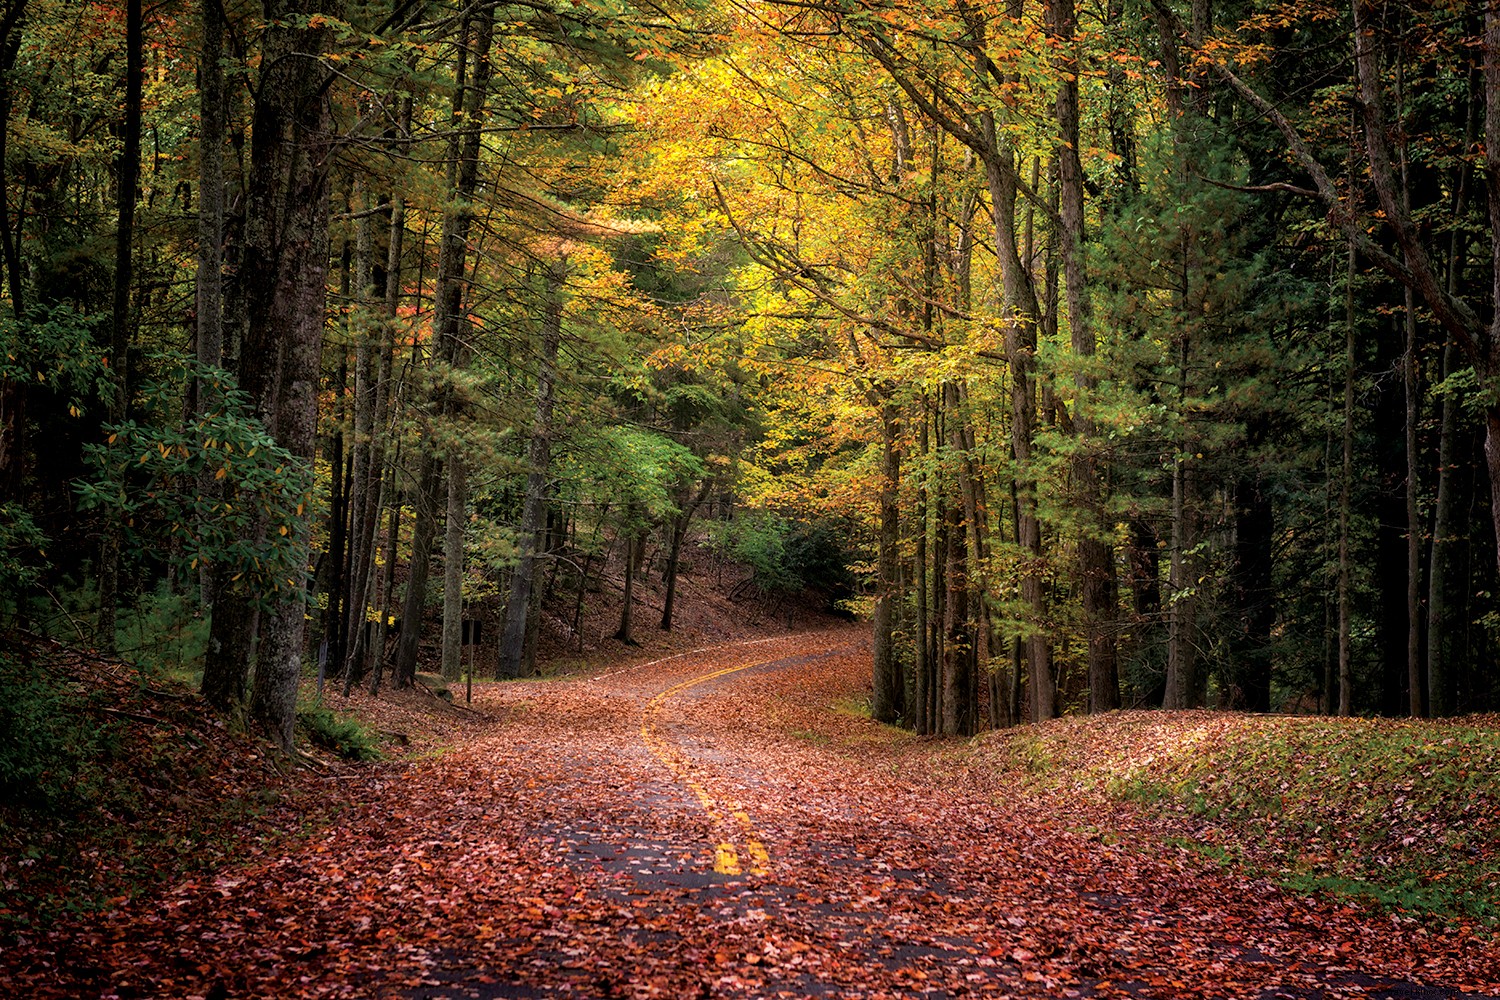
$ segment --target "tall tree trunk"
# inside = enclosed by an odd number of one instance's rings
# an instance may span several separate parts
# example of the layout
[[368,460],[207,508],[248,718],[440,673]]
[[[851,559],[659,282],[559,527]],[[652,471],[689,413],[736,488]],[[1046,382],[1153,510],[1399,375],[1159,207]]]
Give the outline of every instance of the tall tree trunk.
[[[1451,629],[1448,594],[1452,547],[1455,540],[1453,517],[1456,469],[1456,444],[1460,403],[1455,392],[1450,391],[1442,396],[1438,460],[1438,484],[1434,507],[1432,536],[1429,559],[1426,616],[1427,709],[1432,717],[1443,717],[1452,711],[1449,695],[1448,652],[1445,643]],[[1445,380],[1458,363],[1456,347],[1450,342],[1443,351],[1443,373]]]
[[[259,85],[252,126],[251,170],[246,207],[240,280],[247,312],[243,383],[280,444],[310,468],[315,448],[318,379],[325,313],[328,254],[328,177],[333,153],[324,64],[317,58],[331,30],[326,27],[296,27],[298,16],[312,13],[305,0],[268,3]],[[290,751],[303,644],[306,590],[300,586],[283,593],[264,617],[249,708],[251,720],[268,736]],[[298,556],[292,565],[306,565],[308,530],[305,521],[289,538]],[[340,9],[320,1],[317,11],[336,19]]]
[[441,460],[429,446],[421,455],[414,498],[415,516],[411,557],[392,672],[392,683],[399,687],[408,687],[415,683],[426,598],[426,589],[436,533],[437,515],[437,495],[441,480]]
[[1088,654],[1089,712],[1101,712],[1119,708],[1120,699],[1114,626],[1116,588],[1113,549],[1106,539],[1109,528],[1103,513],[1102,481],[1093,447],[1094,423],[1089,411],[1098,380],[1088,367],[1097,347],[1088,288],[1083,174],[1080,160],[1079,71],[1075,40],[1076,16],[1073,0],[1049,0],[1049,26],[1055,47],[1054,63],[1061,81],[1054,106],[1060,141],[1055,153],[1058,165],[1059,208],[1064,230],[1061,239],[1066,296],[1073,354],[1083,360],[1076,381],[1078,402],[1072,421],[1079,440],[1072,462],[1073,488],[1084,511],[1085,528],[1078,542],[1080,585]]
[[644,537],[638,537],[632,528],[626,539],[623,596],[620,624],[614,635],[615,639],[629,645],[637,645],[632,634],[632,626],[634,595],[634,584],[638,554],[644,544]]
[[[200,115],[196,289],[195,306],[196,317],[195,340],[196,359],[202,367],[219,367],[223,364],[224,344],[223,313],[223,253],[225,196],[223,162],[223,149],[227,136],[227,99],[222,66],[224,26],[219,0],[201,0],[199,8],[202,37],[199,62],[199,111]],[[208,414],[216,402],[210,382],[198,378],[194,384],[194,415],[201,419]],[[200,602],[211,610],[216,579],[212,565],[205,561],[200,568]],[[223,492],[214,478],[215,471],[207,467],[198,475],[197,488],[200,497],[212,496]]]
[[[133,323],[131,312],[135,205],[139,186],[143,64],[143,32],[141,0],[125,0],[126,39],[125,101],[120,129],[121,151],[115,163],[118,194],[118,211],[115,238],[115,270],[113,286],[111,348],[109,358],[112,380],[109,410],[110,423],[119,424],[125,420],[129,395],[128,351]],[[105,526],[100,555],[96,640],[101,648],[114,651],[122,524],[111,518]]]
[[[454,395],[451,373],[459,357],[459,336],[464,317],[464,290],[469,234],[474,217],[473,200],[477,187],[484,109],[490,81],[494,12],[490,7],[465,16],[456,92],[453,99],[454,136],[449,155],[454,203],[444,218],[435,295],[434,325],[438,338],[433,365],[437,383],[418,476],[417,520],[414,531],[413,554],[394,669],[395,683],[406,686],[414,682],[433,544],[436,535],[442,467],[432,421],[445,420],[453,415]],[[465,82],[466,60],[471,54],[474,61],[471,79]]]
[[[1183,709],[1196,706],[1198,698],[1196,627],[1196,560],[1193,554],[1196,542],[1195,476],[1188,456],[1189,444],[1183,441],[1176,443],[1177,454],[1173,463],[1169,583],[1170,589],[1168,620],[1168,664],[1163,706],[1168,709]],[[1187,333],[1182,333],[1179,340],[1177,391],[1179,407],[1184,405],[1188,390],[1190,352]]]
[[[966,533],[964,527],[965,513],[961,496],[955,491],[945,498],[943,515],[946,529],[943,627],[944,641],[941,680],[940,732],[944,735],[968,735],[974,714],[970,694],[972,680],[970,671],[974,647],[969,611],[970,590]],[[963,423],[957,384],[950,379],[942,387],[946,425],[946,444],[951,457],[960,458],[964,454]]]
[[715,482],[712,477],[706,477],[696,494],[685,500],[681,512],[672,522],[672,533],[667,561],[663,574],[665,587],[662,617],[660,621],[660,629],[669,632],[672,628],[681,551],[691,520],[699,506],[705,501]]
[[394,591],[396,561],[399,551],[403,491],[400,487],[398,475],[402,470],[400,441],[398,441],[384,481],[389,485],[382,490],[391,494],[387,517],[386,556],[382,572],[380,605],[380,621],[375,631],[371,660],[369,688],[370,694],[378,694],[385,665],[385,651],[395,608]]
[[1340,482],[1337,598],[1338,626],[1338,715],[1346,716],[1352,715],[1353,685],[1351,633],[1351,579],[1350,536],[1351,492],[1353,472],[1355,354],[1355,315],[1353,285],[1356,272],[1356,255],[1352,244],[1349,249],[1346,292],[1345,375],[1343,399],[1342,461]]
[[1420,460],[1417,423],[1420,415],[1420,386],[1418,381],[1417,336],[1414,293],[1406,287],[1404,320],[1405,348],[1402,359],[1404,399],[1404,447],[1406,466],[1404,490],[1406,521],[1406,616],[1407,620],[1406,663],[1409,714],[1414,717],[1423,716],[1422,632],[1423,620],[1421,603],[1422,587],[1422,538],[1423,526],[1419,511],[1418,497]]
[[463,458],[455,451],[450,452],[447,464],[448,484],[444,547],[444,602],[441,671],[445,678],[456,681],[461,675],[462,633],[462,587],[464,572],[464,543],[467,502],[467,484]]
[[[357,512],[359,528],[355,538],[356,552],[363,552],[351,590],[355,596],[351,604],[351,630],[354,636],[345,669],[345,693],[351,690],[377,649],[382,652],[387,619],[377,585],[376,561],[380,513],[385,496],[390,492],[385,475],[385,440],[394,398],[392,383],[396,320],[401,295],[402,257],[405,229],[404,201],[398,198],[393,201],[385,269],[384,314],[378,329],[379,342],[370,346],[379,351],[373,383],[373,405],[368,429],[367,480],[362,504]],[[409,132],[412,107],[408,98],[402,106],[403,132]],[[380,609],[380,622],[373,630],[368,626],[370,608]],[[388,561],[384,572],[389,573],[392,567]]]
[[[1450,631],[1448,591],[1454,533],[1453,521],[1457,470],[1455,459],[1461,401],[1454,391],[1442,395],[1438,463],[1438,482],[1434,510],[1428,576],[1427,624],[1427,707],[1433,717],[1444,717],[1452,711],[1448,665],[1449,651],[1445,641]],[[1461,283],[1465,250],[1463,229],[1456,227],[1450,235],[1446,281],[1448,293],[1456,296]],[[1463,218],[1467,212],[1472,169],[1465,161],[1458,168],[1458,176],[1454,185],[1454,218]],[[1451,336],[1446,338],[1442,358],[1442,377],[1445,382],[1459,366],[1459,349]],[[1475,139],[1473,109],[1476,103],[1477,82],[1471,73],[1464,148],[1471,148]]]
[[1027,643],[1032,719],[1040,722],[1057,714],[1057,696],[1050,639],[1046,630],[1047,609],[1045,571],[1040,524],[1036,511],[1035,484],[1029,473],[1034,435],[1036,398],[1033,374],[1039,310],[1030,272],[1021,259],[1017,242],[1015,211],[1017,188],[1012,151],[997,144],[994,121],[986,112],[982,126],[999,162],[986,162],[996,245],[1002,272],[1002,318],[1004,325],[1004,348],[1011,375],[1011,451],[1018,467],[1017,484],[1020,509],[1018,538],[1023,560],[1021,596],[1033,619],[1033,631]]
[[[1487,338],[1487,347],[1482,382],[1491,393],[1500,381],[1500,2],[1489,0],[1485,8],[1483,58],[1486,103],[1484,131],[1485,173],[1490,231],[1492,284],[1490,301],[1494,306]],[[1497,561],[1500,561],[1500,404],[1492,403],[1487,407],[1485,448],[1491,497],[1491,510],[1496,532]]]
[[903,667],[899,658],[897,645],[902,597],[900,586],[900,541],[901,523],[899,505],[900,462],[899,441],[899,406],[887,400],[881,404],[882,460],[880,491],[880,518],[877,547],[877,592],[873,617],[873,682],[872,715],[877,721],[893,724],[901,717],[904,702]]
[[500,654],[501,676],[519,677],[525,655],[528,617],[532,614],[533,582],[537,560],[542,553],[546,524],[546,487],[550,464],[554,397],[555,366],[560,345],[566,259],[553,262],[547,275],[532,429],[527,454],[528,475],[520,531],[520,556],[512,576]]
[[367,189],[355,201],[366,214],[357,225],[352,275],[356,323],[350,487],[348,501],[350,526],[348,536],[349,567],[343,620],[339,626],[347,644],[343,660],[334,660],[349,689],[356,680],[350,671],[364,645],[369,602],[368,575],[373,559],[373,536],[370,530],[370,498],[378,491],[377,478],[371,467],[375,420],[375,357],[378,345],[370,324],[376,321],[377,311],[371,308],[374,277],[373,252],[375,218]]
[[958,435],[962,449],[958,470],[962,514],[969,556],[968,571],[971,641],[970,673],[973,690],[970,708],[970,732],[978,726],[978,688],[982,678],[988,690],[991,727],[997,727],[1010,720],[1002,718],[1003,699],[1000,695],[999,670],[993,661],[993,652],[996,645],[988,603],[990,588],[986,575],[990,554],[990,522],[987,509],[985,481],[977,456],[977,445],[969,394],[965,382],[956,384],[959,420]]
[[[1237,622],[1231,633],[1230,646],[1235,690],[1232,694],[1231,706],[1257,712],[1270,710],[1272,662],[1270,645],[1275,622],[1273,567],[1274,515],[1271,501],[1257,475],[1244,475],[1235,482],[1233,493],[1235,528],[1233,583]],[[1252,422],[1246,447],[1255,447],[1263,435]]]
[[[931,698],[932,680],[932,660],[927,636],[930,618],[929,546],[928,541],[930,505],[927,484],[931,478],[924,473],[918,480],[915,516],[916,528],[914,560],[915,574],[916,619],[911,630],[915,648],[915,702],[913,714],[916,721],[915,730],[922,735],[930,735],[934,729],[932,717],[928,709]],[[930,448],[929,409],[925,395],[920,398],[922,410],[919,439],[919,467],[925,470]]]

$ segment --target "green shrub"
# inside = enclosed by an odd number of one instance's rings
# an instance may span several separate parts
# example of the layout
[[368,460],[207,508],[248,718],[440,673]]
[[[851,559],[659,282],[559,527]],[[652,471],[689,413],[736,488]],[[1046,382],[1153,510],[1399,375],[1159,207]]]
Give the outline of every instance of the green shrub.
[[343,759],[359,761],[375,761],[383,758],[374,735],[355,718],[338,713],[321,705],[297,712],[297,720],[307,737],[313,744],[333,752]]
[[116,633],[116,647],[121,657],[149,676],[172,676],[194,686],[201,677],[203,657],[207,646],[210,622],[208,616],[201,613],[195,596],[175,594],[164,587],[140,599],[133,608],[121,610]]
[[97,725],[84,710],[83,697],[59,689],[45,678],[35,676],[31,667],[6,653],[0,653],[0,684],[4,685],[5,697],[0,699],[0,799],[33,809],[56,811],[93,797],[99,781],[99,762],[111,755],[116,742],[113,727]]

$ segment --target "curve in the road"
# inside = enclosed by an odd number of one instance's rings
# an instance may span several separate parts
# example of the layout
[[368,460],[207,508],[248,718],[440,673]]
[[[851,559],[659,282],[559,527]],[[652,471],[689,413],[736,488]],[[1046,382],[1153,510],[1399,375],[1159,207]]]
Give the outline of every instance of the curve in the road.
[[[714,871],[723,875],[739,875],[747,873],[753,875],[767,875],[770,869],[769,855],[745,809],[733,800],[721,804],[695,775],[693,766],[678,747],[665,736],[660,725],[660,713],[669,699],[696,686],[736,673],[778,661],[774,658],[714,671],[683,681],[660,692],[647,701],[643,709],[640,731],[644,744],[695,796],[721,837],[714,849]],[[732,838],[731,827],[725,816],[726,811],[738,826],[748,864],[742,861],[741,855]]]

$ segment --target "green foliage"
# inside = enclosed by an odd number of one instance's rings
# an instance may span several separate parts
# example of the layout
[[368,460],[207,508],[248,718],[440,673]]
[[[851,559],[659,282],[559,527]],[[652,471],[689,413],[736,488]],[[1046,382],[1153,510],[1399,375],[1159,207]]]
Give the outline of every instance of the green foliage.
[[347,760],[369,762],[384,758],[373,733],[354,716],[342,714],[320,705],[297,712],[297,722],[307,737],[313,744],[328,750]]
[[0,379],[26,385],[41,386],[66,395],[70,408],[76,412],[89,400],[104,398],[109,385],[109,370],[95,340],[101,317],[83,315],[67,304],[49,308],[33,307],[20,318],[0,317]]
[[148,677],[172,676],[187,683],[196,683],[200,676],[209,633],[209,617],[200,613],[201,607],[195,596],[173,593],[164,586],[153,593],[142,597],[131,608],[122,610],[117,620],[115,649],[120,656]]
[[101,765],[109,758],[117,745],[114,727],[99,726],[80,711],[87,696],[77,691],[62,689],[37,673],[35,667],[6,652],[0,652],[0,681],[6,696],[0,700],[0,799],[45,812],[62,812],[96,796],[105,778]]
[[714,523],[709,530],[709,546],[720,553],[751,568],[753,585],[763,593],[789,594],[809,589],[825,594],[834,606],[853,592],[853,576],[849,568],[849,554],[836,528],[825,522],[806,523],[783,518],[773,513],[762,511],[745,514],[731,521]]
[[0,504],[0,613],[13,611],[37,580],[46,563],[45,547],[48,541],[27,510],[15,503]]
[[[172,359],[168,377],[142,386],[147,409],[159,419],[151,424],[130,420],[106,428],[107,443],[86,448],[94,479],[77,484],[82,506],[121,520],[136,553],[173,554],[181,572],[191,574],[203,563],[216,567],[224,582],[268,603],[284,592],[301,590],[306,580],[305,540],[313,504],[313,474],[310,468],[276,443],[230,375],[187,359]],[[183,424],[175,417],[187,379],[197,379],[203,391],[211,393],[215,404],[208,412]],[[223,490],[201,490],[199,484],[207,476]]]
[[688,449],[663,434],[627,425],[580,432],[559,462],[565,497],[601,513],[622,532],[635,533],[680,514],[679,496],[705,475],[705,463]]

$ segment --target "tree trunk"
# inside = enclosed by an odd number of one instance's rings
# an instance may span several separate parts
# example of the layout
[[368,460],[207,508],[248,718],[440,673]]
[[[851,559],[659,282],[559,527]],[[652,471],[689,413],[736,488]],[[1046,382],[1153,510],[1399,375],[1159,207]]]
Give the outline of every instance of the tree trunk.
[[[944,501],[944,516],[946,528],[943,629],[944,639],[941,679],[940,731],[944,736],[967,735],[971,732],[973,707],[969,697],[972,684],[970,670],[974,647],[969,611],[970,584],[963,504],[960,496],[951,495]],[[963,455],[962,417],[956,383],[949,379],[942,388],[946,418],[946,443],[951,455]]]
[[[1492,284],[1491,289],[1492,316],[1487,339],[1488,346],[1481,382],[1492,394],[1500,378],[1500,3],[1490,0],[1485,9],[1484,42],[1482,49],[1486,100],[1484,133],[1485,173],[1490,231]],[[1492,403],[1487,407],[1485,449],[1489,478],[1492,517],[1495,527],[1498,563],[1500,560],[1500,403]]]
[[435,293],[434,328],[438,332],[433,371],[438,382],[430,413],[418,482],[417,521],[414,532],[413,555],[394,670],[395,683],[405,686],[414,682],[433,543],[436,535],[442,460],[437,456],[433,423],[453,416],[454,396],[451,373],[460,357],[459,336],[464,317],[464,291],[469,232],[474,218],[473,199],[478,186],[478,166],[484,110],[490,78],[490,53],[493,35],[493,9],[488,8],[466,16],[461,33],[466,44],[461,54],[474,60],[472,79],[465,83],[465,60],[460,60],[453,107],[456,131],[449,151],[454,204],[444,218]]
[[[342,630],[347,646],[343,660],[335,661],[349,691],[357,680],[350,671],[364,648],[369,601],[368,573],[373,562],[374,536],[370,529],[370,500],[378,490],[377,477],[372,468],[375,418],[375,356],[378,346],[369,325],[376,317],[371,305],[374,278],[373,255],[374,214],[366,215],[357,226],[352,280],[357,324],[354,346],[355,352],[350,486],[349,493],[348,573]],[[367,192],[355,200],[366,213],[372,212],[371,200]]]
[[1422,671],[1422,572],[1421,557],[1423,526],[1418,506],[1419,466],[1418,422],[1420,414],[1420,388],[1417,375],[1417,331],[1414,294],[1408,287],[1405,292],[1404,334],[1405,348],[1402,359],[1404,402],[1404,421],[1406,545],[1406,605],[1407,635],[1405,654],[1409,714],[1413,717],[1422,717],[1424,686]]
[[[1176,442],[1177,453],[1173,463],[1171,514],[1171,553],[1169,573],[1168,658],[1163,707],[1169,709],[1185,709],[1196,706],[1198,693],[1196,630],[1196,560],[1191,552],[1196,544],[1196,519],[1193,498],[1195,477],[1190,466],[1187,441]],[[1186,333],[1180,335],[1178,401],[1181,407],[1187,395],[1189,348]]]
[[[115,271],[113,284],[111,348],[109,358],[112,381],[109,410],[110,423],[117,424],[125,421],[129,396],[128,350],[133,322],[131,312],[135,204],[139,185],[143,63],[143,33],[141,0],[125,0],[126,46],[125,101],[120,129],[121,151],[115,163],[118,193],[118,211],[115,238]],[[105,525],[100,554],[96,641],[107,653],[115,650],[115,627],[118,598],[120,548],[123,526],[111,518]]]
[[[204,367],[221,367],[224,353],[223,304],[224,175],[223,148],[227,135],[226,92],[222,67],[224,26],[221,8],[217,0],[202,0],[200,5],[201,43],[199,66],[199,109],[200,113],[199,158],[195,339],[196,359]],[[208,414],[216,402],[210,383],[200,378],[194,382],[194,415],[201,419]],[[200,600],[203,606],[211,609],[216,582],[213,567],[206,562],[200,568]],[[206,467],[198,476],[197,489],[200,496],[213,496],[223,492],[214,478],[214,470]]]
[[[333,153],[328,105],[322,94],[326,72],[318,56],[330,31],[325,27],[294,28],[298,15],[312,13],[303,2],[267,4],[268,27],[263,37],[262,72],[252,124],[251,173],[248,187],[240,280],[246,308],[245,384],[278,442],[300,462],[312,463],[315,446],[318,381],[325,314],[328,249],[328,174]],[[251,720],[285,749],[290,751],[303,643],[306,591],[300,586],[283,593],[263,624],[250,705]],[[302,556],[293,565],[305,564],[309,537],[306,522],[289,539]],[[340,13],[322,2],[317,10],[334,18]]]
[[532,428],[527,455],[528,475],[520,531],[520,556],[511,579],[500,657],[501,676],[510,677],[520,676],[526,649],[527,619],[532,614],[533,582],[537,561],[543,550],[546,522],[546,488],[551,456],[555,369],[560,344],[563,303],[562,292],[567,266],[565,258],[553,263],[548,271]]
[[670,631],[672,627],[678,573],[681,551],[692,517],[707,497],[714,484],[713,477],[705,478],[696,495],[686,500],[680,514],[674,521],[667,562],[664,572],[665,591],[662,617],[660,623],[661,630]]
[[[358,527],[353,544],[361,559],[351,587],[351,631],[354,637],[345,667],[345,691],[347,695],[377,651],[382,653],[387,614],[377,587],[376,552],[379,545],[379,522],[384,498],[390,491],[385,473],[385,440],[394,398],[391,379],[394,359],[394,325],[401,295],[402,257],[405,228],[404,202],[398,198],[393,202],[385,271],[384,314],[378,329],[379,342],[368,346],[379,351],[373,382],[373,398],[368,427],[364,497],[356,513]],[[412,106],[408,98],[402,108],[403,131],[409,131]],[[368,625],[370,608],[380,609],[380,622],[373,631]],[[388,575],[392,567],[388,560],[385,571]]]
[[[914,549],[916,619],[911,630],[915,649],[915,702],[913,710],[916,731],[922,735],[930,735],[934,729],[932,717],[928,709],[932,684],[932,665],[927,635],[930,617],[929,547],[928,542],[930,504],[927,486],[928,478],[924,476],[918,480],[915,515],[917,528]],[[925,469],[929,452],[929,422],[925,394],[921,399],[922,413],[919,440],[919,465]]]
[[440,460],[430,447],[421,455],[414,499],[415,513],[411,558],[394,661],[392,667],[392,683],[398,687],[408,687],[415,683],[426,599],[426,590],[437,525],[437,494],[441,479]]
[[614,635],[615,639],[628,645],[637,645],[632,635],[633,589],[636,570],[637,554],[643,546],[645,538],[639,538],[633,533],[628,536],[624,555],[625,567],[623,602],[619,627]]
[[441,672],[446,679],[457,680],[461,673],[463,604],[464,548],[467,500],[467,485],[463,458],[455,450],[450,452],[447,464],[448,484],[444,547],[444,600]]
[[[1236,621],[1230,642],[1235,692],[1231,692],[1230,706],[1260,713],[1269,710],[1272,668],[1271,642],[1275,619],[1273,569],[1274,513],[1270,499],[1256,476],[1246,474],[1234,484],[1235,533],[1233,581]],[[1259,434],[1251,430],[1249,447],[1257,446]]]
[[1343,401],[1342,459],[1340,486],[1337,598],[1338,610],[1338,715],[1345,716],[1352,715],[1353,687],[1351,632],[1351,614],[1350,517],[1354,436],[1355,324],[1353,285],[1356,272],[1356,255],[1352,244],[1349,250],[1346,297],[1345,375]]
[[1064,229],[1060,239],[1073,354],[1084,361],[1075,380],[1078,400],[1072,422],[1079,441],[1072,461],[1073,489],[1084,515],[1084,531],[1078,542],[1079,574],[1088,661],[1090,713],[1118,709],[1120,701],[1114,632],[1115,594],[1114,554],[1107,538],[1102,499],[1102,481],[1093,449],[1094,423],[1089,411],[1098,380],[1088,367],[1096,349],[1087,271],[1083,173],[1079,156],[1079,72],[1075,40],[1076,16],[1073,0],[1049,0],[1049,28],[1055,47],[1054,65],[1061,80],[1054,107],[1060,142],[1055,152],[1058,168],[1059,209]]
[[900,586],[900,538],[901,526],[899,504],[900,461],[899,442],[899,407],[886,400],[881,407],[882,451],[882,476],[880,486],[880,520],[878,535],[876,598],[873,617],[873,675],[872,716],[876,721],[893,724],[901,718],[904,700],[903,668],[898,655],[896,639],[900,626],[901,591]]
[[[1427,707],[1432,717],[1444,717],[1452,711],[1449,689],[1447,638],[1450,632],[1449,598],[1450,552],[1455,539],[1453,523],[1456,468],[1455,459],[1461,401],[1455,392],[1449,391],[1442,396],[1438,462],[1438,482],[1434,508],[1431,546],[1429,556],[1427,616]],[[1449,295],[1455,295],[1461,285],[1465,247],[1462,230],[1456,228],[1450,235],[1446,283]],[[1454,198],[1454,216],[1461,219],[1466,214],[1472,169],[1467,162],[1459,166]],[[1459,362],[1457,344],[1448,336],[1442,355],[1442,377],[1445,381],[1457,369]],[[1473,82],[1471,77],[1469,112],[1465,116],[1467,122],[1465,148],[1471,148],[1475,136],[1472,110],[1475,98]]]
[[982,125],[999,163],[986,162],[996,245],[1002,272],[1002,320],[1004,324],[1004,349],[1011,372],[1011,451],[1018,468],[1017,481],[1019,508],[1018,542],[1023,557],[1021,596],[1033,619],[1033,632],[1027,644],[1032,717],[1036,722],[1051,718],[1057,714],[1057,696],[1050,639],[1046,631],[1047,608],[1041,530],[1035,507],[1035,485],[1029,473],[1034,433],[1036,397],[1033,376],[1039,310],[1031,276],[1021,259],[1016,239],[1015,204],[1017,193],[1013,153],[995,142],[996,132],[993,120],[987,112]]

